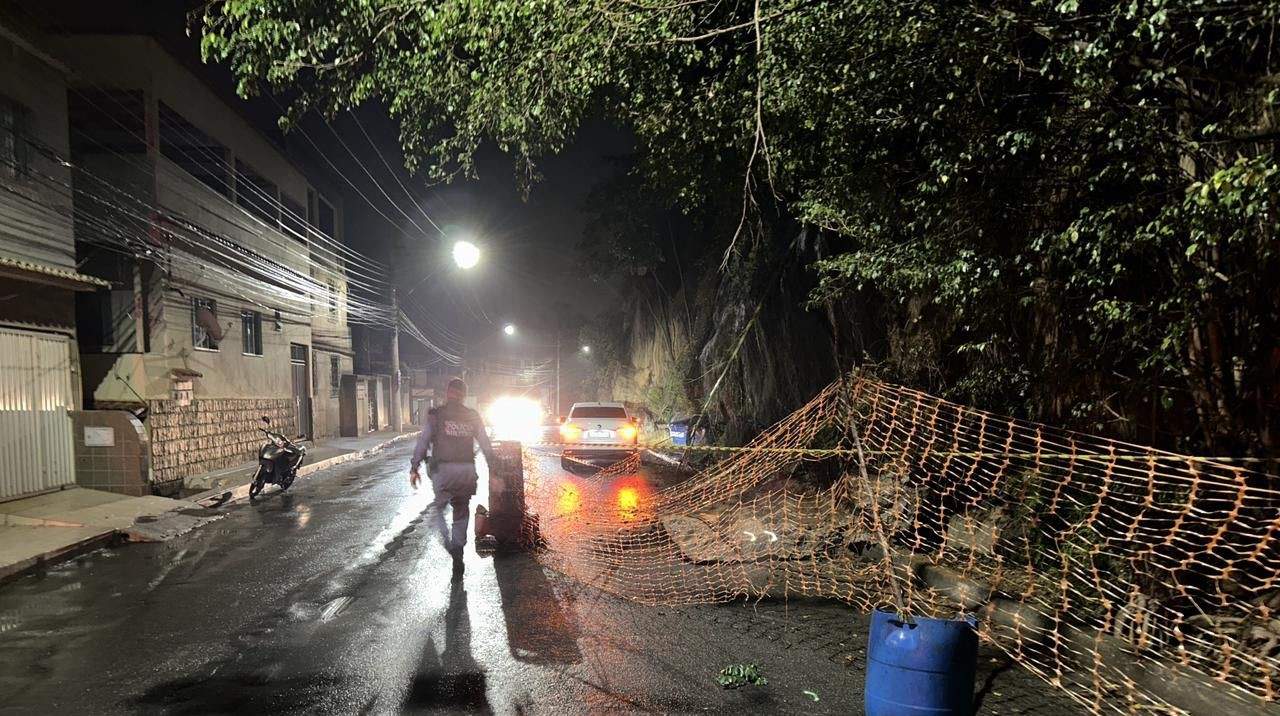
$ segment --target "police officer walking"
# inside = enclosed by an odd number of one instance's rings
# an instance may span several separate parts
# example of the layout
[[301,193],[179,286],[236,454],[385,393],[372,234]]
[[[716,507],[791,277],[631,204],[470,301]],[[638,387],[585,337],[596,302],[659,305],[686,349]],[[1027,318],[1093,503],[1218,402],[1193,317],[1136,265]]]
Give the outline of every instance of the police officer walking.
[[[410,485],[416,489],[420,482],[419,469],[429,450],[428,473],[434,492],[430,521],[440,535],[446,550],[452,555],[454,574],[459,576],[463,570],[462,560],[469,519],[469,503],[477,488],[478,477],[475,465],[476,443],[491,466],[495,463],[495,456],[480,414],[462,404],[468,390],[464,381],[455,377],[447,384],[445,405],[431,409],[413,454],[410,472]],[[452,533],[446,529],[443,511],[446,504],[452,508]]]

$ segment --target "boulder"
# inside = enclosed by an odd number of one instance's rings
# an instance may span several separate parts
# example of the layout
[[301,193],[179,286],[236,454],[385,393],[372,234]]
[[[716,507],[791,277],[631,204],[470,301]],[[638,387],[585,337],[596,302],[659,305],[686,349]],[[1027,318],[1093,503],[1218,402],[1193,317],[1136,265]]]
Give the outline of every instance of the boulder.
[[916,566],[917,576],[936,592],[950,600],[964,610],[972,610],[986,603],[990,600],[993,591],[990,585],[980,581],[968,578],[950,568],[924,563]]
[[1007,516],[1002,508],[997,508],[980,514],[956,515],[949,520],[946,536],[948,549],[990,555],[994,553],[997,544],[1007,523]]
[[979,611],[978,616],[981,621],[990,625],[994,631],[1007,630],[1015,635],[1021,642],[1048,640],[1051,633],[1048,617],[1031,605],[1013,600],[998,597],[990,600],[986,607]]
[[724,561],[728,559],[736,559],[738,553],[736,547],[722,539],[719,533],[707,524],[695,517],[684,515],[666,515],[659,518],[665,530],[686,558],[694,562]]
[[1118,637],[1091,629],[1063,628],[1063,638],[1070,653],[1082,655],[1080,666],[1087,670],[1095,658],[1117,674],[1133,681],[1137,687],[1189,714],[1230,714],[1234,716],[1280,716],[1280,704],[1266,702],[1241,690],[1231,688],[1201,671],[1167,660],[1137,654],[1128,643]]

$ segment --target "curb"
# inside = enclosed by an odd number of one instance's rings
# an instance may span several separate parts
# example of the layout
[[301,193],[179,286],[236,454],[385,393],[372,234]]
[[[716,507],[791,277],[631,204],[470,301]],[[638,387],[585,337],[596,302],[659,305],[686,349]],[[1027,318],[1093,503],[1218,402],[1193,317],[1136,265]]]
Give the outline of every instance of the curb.
[[81,555],[109,545],[121,537],[117,530],[104,530],[102,533],[90,536],[77,542],[7,565],[0,565],[0,584],[8,583],[36,570],[70,560]]
[[[366,449],[332,457],[317,462],[306,464],[299,468],[297,478],[300,480],[316,472],[342,464],[365,459],[391,446],[417,437],[417,433],[409,432],[392,438],[377,445]],[[249,490],[248,482],[228,488],[216,488],[185,498],[205,508],[217,508],[247,498]]]
[[650,448],[646,448],[643,453],[645,453],[653,458],[672,466],[679,466],[682,462],[678,459],[676,459]]

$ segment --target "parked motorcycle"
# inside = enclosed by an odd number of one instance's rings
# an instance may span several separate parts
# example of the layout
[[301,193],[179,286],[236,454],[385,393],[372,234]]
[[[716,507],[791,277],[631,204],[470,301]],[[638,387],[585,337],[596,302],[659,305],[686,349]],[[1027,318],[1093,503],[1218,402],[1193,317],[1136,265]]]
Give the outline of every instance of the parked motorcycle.
[[[295,443],[280,433],[262,427],[258,428],[269,438],[259,451],[259,464],[250,486],[249,495],[251,499],[259,495],[267,483],[276,484],[283,490],[287,490],[296,478],[297,472],[305,457],[307,447],[300,443]],[[270,427],[270,418],[264,415],[261,420]]]

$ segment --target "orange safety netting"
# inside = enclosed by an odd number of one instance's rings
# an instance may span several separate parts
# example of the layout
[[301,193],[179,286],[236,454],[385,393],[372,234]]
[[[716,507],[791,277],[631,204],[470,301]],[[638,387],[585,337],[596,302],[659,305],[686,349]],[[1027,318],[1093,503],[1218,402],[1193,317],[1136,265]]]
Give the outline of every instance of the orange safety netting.
[[637,456],[587,477],[567,476],[544,451],[525,450],[529,534],[553,568],[609,592],[649,604],[722,602],[740,598],[814,596],[834,598],[862,609],[891,608],[916,616],[978,615],[981,636],[1094,712],[1195,713],[1212,704],[1219,713],[1269,712],[1280,697],[1280,552],[1280,495],[1274,475],[994,415],[898,386],[857,377],[830,386],[751,443],[691,476],[662,489],[636,475]]

